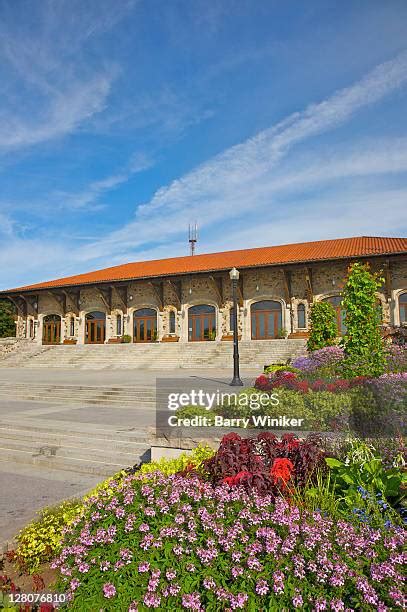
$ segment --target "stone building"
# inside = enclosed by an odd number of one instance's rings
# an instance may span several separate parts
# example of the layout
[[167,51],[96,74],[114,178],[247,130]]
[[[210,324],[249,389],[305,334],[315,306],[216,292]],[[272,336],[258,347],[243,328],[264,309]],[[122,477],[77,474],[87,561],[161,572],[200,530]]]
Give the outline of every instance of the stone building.
[[330,300],[337,311],[338,327],[343,331],[343,315],[340,295],[349,264],[355,261],[369,262],[373,270],[382,270],[385,282],[377,297],[382,307],[384,323],[394,325],[407,324],[407,238],[357,237],[232,251],[125,264],[96,271],[0,292],[0,297],[7,298],[15,305],[17,337],[28,338],[42,344],[97,344],[119,342],[124,337],[133,342],[185,342],[230,340],[233,333],[232,300],[229,270],[235,266],[240,272],[238,291],[238,331],[242,340],[306,337],[309,327],[309,308],[313,301]]

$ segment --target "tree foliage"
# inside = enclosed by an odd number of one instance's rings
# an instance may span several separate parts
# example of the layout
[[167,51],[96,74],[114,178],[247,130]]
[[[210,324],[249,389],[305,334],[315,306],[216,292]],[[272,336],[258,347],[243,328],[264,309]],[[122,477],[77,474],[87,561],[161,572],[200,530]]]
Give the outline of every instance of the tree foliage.
[[307,344],[307,348],[310,352],[315,350],[334,345],[338,335],[338,331],[335,308],[328,302],[322,301],[324,302],[316,302],[311,305],[310,316],[310,334]]
[[12,306],[8,301],[4,300],[0,300],[0,338],[10,337],[16,335],[16,329],[14,319],[14,310]]
[[368,264],[356,263],[349,267],[348,275],[343,292],[343,305],[345,312],[345,321],[347,332],[342,341],[342,345],[345,351],[344,367],[346,376],[378,376],[385,371],[385,349],[380,328],[382,321],[382,308],[378,305],[377,292],[385,280],[377,273],[372,273]]

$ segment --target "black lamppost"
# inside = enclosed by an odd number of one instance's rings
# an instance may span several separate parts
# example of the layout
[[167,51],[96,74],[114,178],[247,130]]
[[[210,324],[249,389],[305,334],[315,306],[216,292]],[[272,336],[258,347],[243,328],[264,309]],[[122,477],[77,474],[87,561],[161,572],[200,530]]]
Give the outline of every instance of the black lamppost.
[[237,285],[239,278],[240,274],[238,270],[234,267],[229,273],[232,284],[233,313],[233,359],[234,365],[233,378],[230,384],[232,386],[243,386],[243,382],[240,378],[239,371],[239,361],[238,338],[238,327],[237,304]]

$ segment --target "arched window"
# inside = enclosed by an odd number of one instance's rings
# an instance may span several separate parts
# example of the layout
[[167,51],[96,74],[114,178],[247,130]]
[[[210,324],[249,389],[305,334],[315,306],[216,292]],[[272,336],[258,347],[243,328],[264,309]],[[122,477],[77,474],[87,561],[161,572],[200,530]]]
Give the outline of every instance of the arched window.
[[61,340],[61,316],[52,314],[44,317],[43,322],[43,344],[59,344]]
[[214,306],[204,304],[189,307],[188,314],[188,337],[189,341],[197,341],[214,340],[216,337],[216,311]]
[[143,308],[133,312],[133,341],[142,343],[155,341],[157,337],[157,314],[156,310],[149,308]]
[[169,313],[169,333],[171,334],[175,334],[176,328],[176,322],[175,313],[172,309]]
[[338,331],[341,336],[345,335],[346,331],[345,318],[345,311],[342,307],[342,296],[333,296],[323,299],[332,304],[336,313]]
[[282,308],[279,302],[268,300],[265,300],[256,302],[251,305],[251,339],[272,339],[278,337],[282,329]]
[[122,318],[121,314],[117,314],[116,319],[116,334],[117,336],[121,336],[122,334]]
[[404,324],[407,323],[407,292],[403,293],[399,296],[399,308],[400,324]]
[[299,303],[297,309],[297,316],[298,328],[303,329],[307,328],[306,327],[306,326],[305,305],[303,303]]
[[69,334],[71,337],[75,336],[75,319],[76,318],[72,317],[70,319],[70,329]]
[[104,312],[98,311],[93,311],[86,315],[85,342],[88,344],[103,344],[105,340],[106,334],[106,316]]

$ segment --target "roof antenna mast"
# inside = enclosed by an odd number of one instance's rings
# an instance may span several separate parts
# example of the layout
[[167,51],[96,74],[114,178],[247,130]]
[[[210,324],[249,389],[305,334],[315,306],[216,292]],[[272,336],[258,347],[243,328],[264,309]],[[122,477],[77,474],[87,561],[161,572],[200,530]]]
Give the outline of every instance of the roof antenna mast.
[[191,224],[189,224],[189,238],[190,250],[190,254],[192,257],[195,253],[195,248],[198,238],[198,227],[196,222]]

